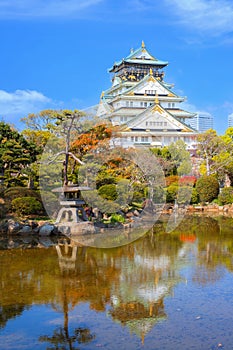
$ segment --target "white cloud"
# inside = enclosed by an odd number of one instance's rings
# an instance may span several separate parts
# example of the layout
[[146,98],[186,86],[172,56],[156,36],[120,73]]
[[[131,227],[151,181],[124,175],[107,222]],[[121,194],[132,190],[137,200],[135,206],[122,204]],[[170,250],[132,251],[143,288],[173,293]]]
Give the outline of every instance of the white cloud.
[[192,30],[198,30],[199,33],[206,34],[214,36],[218,36],[229,33],[233,31],[233,4],[231,0],[166,0],[164,1],[169,5],[170,11],[173,12],[176,18],[179,18],[179,23],[186,26]]
[[49,0],[20,0],[2,0],[0,3],[0,17],[5,18],[24,18],[47,17],[64,17],[68,16],[73,17],[79,17],[83,11],[100,3],[105,0]]
[[17,90],[14,92],[8,92],[0,89],[0,117],[4,117],[12,115],[17,115],[24,116],[29,113],[35,112],[46,107],[48,104],[52,104],[51,100],[40,92],[32,90]]

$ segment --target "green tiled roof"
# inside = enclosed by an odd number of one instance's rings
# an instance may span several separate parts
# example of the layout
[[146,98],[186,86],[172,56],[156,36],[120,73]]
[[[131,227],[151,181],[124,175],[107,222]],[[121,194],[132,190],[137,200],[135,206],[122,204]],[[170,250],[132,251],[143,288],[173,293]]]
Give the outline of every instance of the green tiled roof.
[[115,67],[120,65],[124,62],[135,64],[135,63],[142,64],[146,64],[154,66],[164,67],[164,66],[168,65],[168,62],[159,60],[150,54],[146,48],[144,43],[143,41],[141,47],[135,50],[131,50],[131,53],[125,58],[118,62],[115,62],[113,66],[109,70],[110,73],[114,68]]

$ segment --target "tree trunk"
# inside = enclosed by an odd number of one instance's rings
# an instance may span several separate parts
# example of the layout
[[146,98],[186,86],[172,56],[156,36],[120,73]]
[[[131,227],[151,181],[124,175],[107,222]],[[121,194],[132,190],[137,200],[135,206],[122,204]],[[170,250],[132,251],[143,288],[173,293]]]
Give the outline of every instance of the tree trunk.
[[68,167],[69,155],[67,152],[65,155],[65,160],[63,164],[64,165],[63,172],[63,185],[66,186],[68,185]]

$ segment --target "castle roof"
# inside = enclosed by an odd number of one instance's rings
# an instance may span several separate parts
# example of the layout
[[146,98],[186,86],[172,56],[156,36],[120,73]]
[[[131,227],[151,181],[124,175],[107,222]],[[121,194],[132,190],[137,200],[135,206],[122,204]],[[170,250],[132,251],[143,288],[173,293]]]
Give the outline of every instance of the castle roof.
[[159,60],[150,54],[146,48],[144,42],[142,41],[141,47],[135,50],[135,51],[132,49],[130,54],[125,58],[118,62],[115,62],[113,66],[109,69],[109,72],[113,72],[120,66],[125,62],[127,62],[125,63],[145,65],[144,64],[153,66],[157,68],[162,68],[168,65],[168,62]]
[[167,110],[163,108],[160,104],[156,103],[155,104],[136,116],[131,120],[124,125],[128,129],[134,130],[140,128],[143,120],[146,120],[157,112],[164,119],[169,122],[170,126],[176,130],[181,130],[187,132],[197,132],[192,127],[187,125],[179,119],[174,115],[172,114]]

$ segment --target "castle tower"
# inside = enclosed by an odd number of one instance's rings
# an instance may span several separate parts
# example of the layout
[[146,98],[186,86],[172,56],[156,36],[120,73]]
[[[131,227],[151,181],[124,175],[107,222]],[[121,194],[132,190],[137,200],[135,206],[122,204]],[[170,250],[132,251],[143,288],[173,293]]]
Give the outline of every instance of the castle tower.
[[136,147],[140,146],[159,147],[166,146],[175,141],[182,139],[190,150],[195,149],[197,131],[189,125],[188,120],[194,117],[195,113],[188,112],[180,107],[185,98],[178,95],[172,91],[173,85],[164,81],[164,73],[163,69],[168,65],[168,61],[162,61],[151,55],[147,49],[143,41],[141,45],[137,50],[131,49],[130,55],[118,62],[115,62],[108,72],[112,74],[112,86],[106,91],[101,94],[100,101],[97,112],[98,116],[111,121],[113,125],[122,125],[122,137],[120,142],[123,147]]

